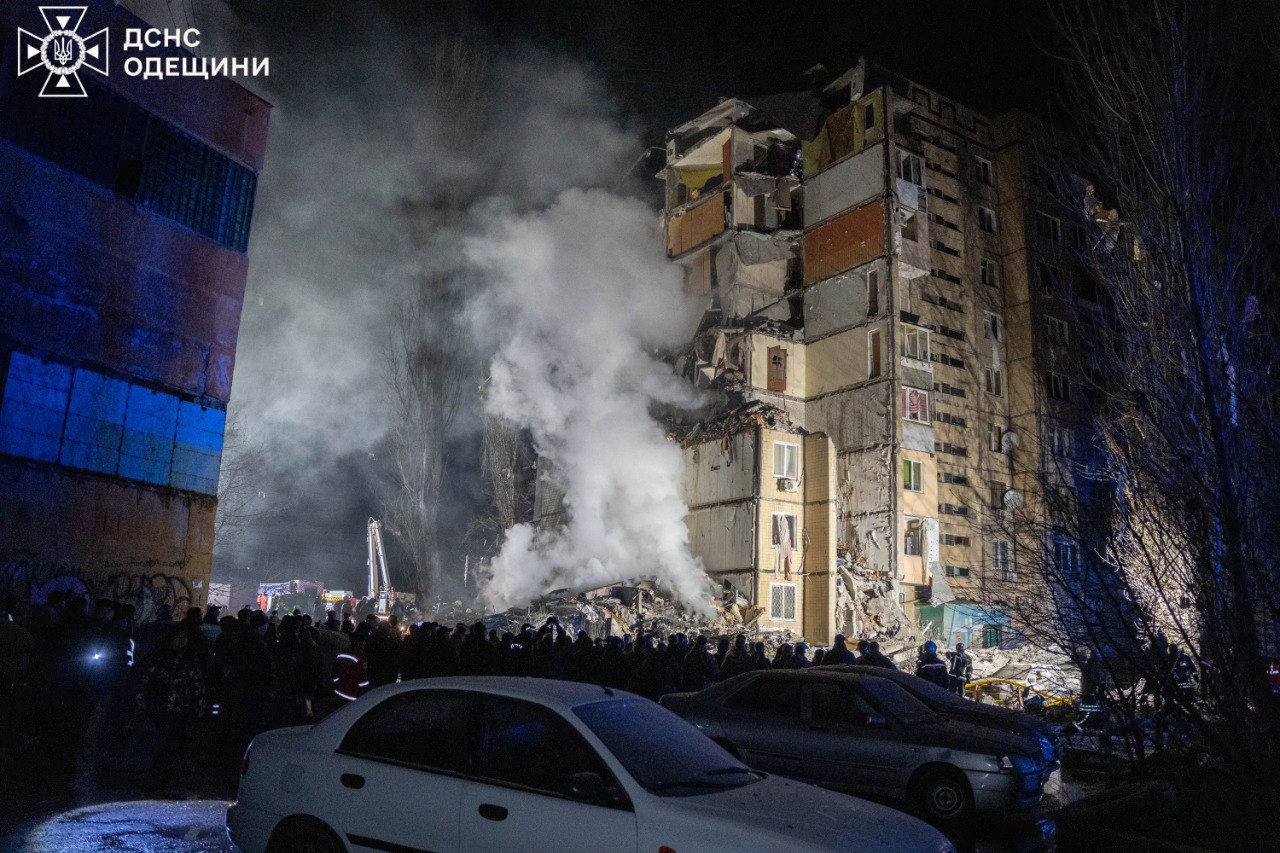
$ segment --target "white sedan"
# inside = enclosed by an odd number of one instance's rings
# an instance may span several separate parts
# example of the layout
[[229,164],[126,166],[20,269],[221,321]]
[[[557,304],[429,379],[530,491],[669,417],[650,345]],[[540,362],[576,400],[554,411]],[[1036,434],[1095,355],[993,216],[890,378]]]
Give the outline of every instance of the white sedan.
[[313,726],[270,731],[255,738],[244,761],[237,802],[226,813],[231,841],[249,853],[339,853],[344,850],[415,851],[641,851],[660,853],[726,850],[953,851],[945,837],[927,824],[886,807],[748,769],[686,721],[645,698],[593,685],[527,678],[459,677],[405,682],[376,689]]

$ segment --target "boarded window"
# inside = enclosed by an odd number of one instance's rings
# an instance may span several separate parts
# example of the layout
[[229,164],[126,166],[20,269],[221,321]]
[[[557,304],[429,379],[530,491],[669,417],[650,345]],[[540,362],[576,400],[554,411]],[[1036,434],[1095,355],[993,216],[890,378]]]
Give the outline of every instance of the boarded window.
[[767,351],[768,368],[767,373],[767,390],[777,392],[785,392],[787,387],[787,350],[782,347],[770,347]]

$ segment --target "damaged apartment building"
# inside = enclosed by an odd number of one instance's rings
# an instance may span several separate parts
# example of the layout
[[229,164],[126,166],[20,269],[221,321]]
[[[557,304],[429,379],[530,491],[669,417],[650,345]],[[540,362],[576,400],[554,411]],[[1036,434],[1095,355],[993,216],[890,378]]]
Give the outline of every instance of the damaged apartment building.
[[1019,555],[1003,523],[1007,512],[1034,497],[1040,473],[1071,454],[1082,419],[1078,410],[1088,322],[1103,322],[1097,296],[1077,284],[1071,242],[1078,238],[1067,199],[1051,190],[1043,163],[1057,150],[1051,129],[1017,111],[990,118],[909,80],[866,63],[801,91],[746,100],[731,98],[668,133],[664,179],[667,253],[686,273],[686,292],[704,301],[703,323],[675,368],[714,395],[716,402],[673,433],[685,448],[691,546],[714,580],[758,615],[759,629],[790,629],[814,642],[828,642],[835,633],[875,634],[885,627],[861,624],[851,602],[876,584],[897,598],[909,621],[939,640],[991,646],[1013,627],[1002,605],[1016,593]]

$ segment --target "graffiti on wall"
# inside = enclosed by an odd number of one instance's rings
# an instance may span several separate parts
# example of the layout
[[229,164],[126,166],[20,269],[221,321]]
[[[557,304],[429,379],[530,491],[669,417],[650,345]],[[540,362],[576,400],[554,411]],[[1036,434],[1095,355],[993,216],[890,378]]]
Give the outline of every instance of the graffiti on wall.
[[140,622],[150,621],[162,605],[178,616],[196,601],[188,579],[164,571],[183,568],[187,560],[161,562],[152,560],[123,563],[110,562],[102,573],[86,574],[64,564],[51,564],[41,560],[30,559],[0,563],[0,598],[10,598],[43,604],[53,592],[60,590],[84,596],[93,600],[104,599],[129,603],[135,607],[135,619]]

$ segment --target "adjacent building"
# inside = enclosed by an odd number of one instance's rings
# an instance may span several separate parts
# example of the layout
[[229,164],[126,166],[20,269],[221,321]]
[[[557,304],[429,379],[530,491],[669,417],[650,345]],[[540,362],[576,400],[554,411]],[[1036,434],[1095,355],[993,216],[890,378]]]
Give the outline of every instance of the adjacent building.
[[[247,249],[258,173],[263,163],[270,105],[227,78],[146,80],[109,68],[109,77],[82,68],[85,98],[40,98],[45,73],[15,76],[16,28],[48,32],[35,4],[1,0],[3,73],[0,77],[0,330],[0,594],[41,597],[58,587],[133,601],[142,608],[203,603],[210,573],[220,456],[247,271]],[[85,32],[109,27],[111,48],[120,48],[126,27],[147,27],[120,6],[96,0],[87,3]]]
[[1011,626],[1004,605],[1026,590],[1018,582],[1019,550],[1006,520],[1010,512],[1035,501],[1046,473],[1074,455],[1085,422],[1080,405],[1088,363],[1089,324],[1106,324],[1102,297],[1079,275],[1074,261],[1081,193],[1054,185],[1058,145],[1050,129],[1017,111],[990,118],[897,74],[863,64],[821,87],[751,100],[728,99],[668,134],[664,180],[668,255],[686,269],[686,292],[704,299],[705,319],[677,369],[702,386],[721,391],[721,409],[684,432],[691,543],[710,573],[758,613],[761,627],[788,627],[818,643],[851,626],[844,612],[851,570],[890,581],[909,617],[938,639],[990,646]]

